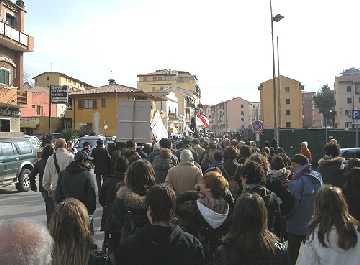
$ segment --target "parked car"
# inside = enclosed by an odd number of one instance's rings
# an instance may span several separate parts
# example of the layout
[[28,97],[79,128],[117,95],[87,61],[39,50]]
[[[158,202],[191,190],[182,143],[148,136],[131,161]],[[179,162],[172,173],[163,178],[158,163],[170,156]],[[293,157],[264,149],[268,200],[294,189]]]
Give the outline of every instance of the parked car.
[[26,138],[38,151],[41,147],[41,142],[38,137],[34,136],[24,135],[25,140]]
[[33,145],[25,138],[15,138],[13,139],[0,139],[0,187],[8,186],[12,184],[16,184],[16,188],[20,191],[30,191],[30,183],[29,176],[34,164],[37,159],[36,151]]
[[347,160],[353,158],[360,158],[360,148],[341,148],[340,151],[340,156],[344,157]]
[[79,138],[78,142],[76,143],[75,147],[79,153],[80,150],[81,151],[82,151],[84,143],[86,143],[86,142],[90,143],[92,149],[96,147],[98,139],[99,140],[103,140],[105,145],[107,145],[107,141],[105,137],[100,135],[98,136],[86,136]]

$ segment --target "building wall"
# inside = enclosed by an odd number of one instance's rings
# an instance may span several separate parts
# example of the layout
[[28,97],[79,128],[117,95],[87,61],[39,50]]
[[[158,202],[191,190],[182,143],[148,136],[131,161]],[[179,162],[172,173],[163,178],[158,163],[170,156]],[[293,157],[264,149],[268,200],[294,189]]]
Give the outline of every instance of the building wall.
[[[31,90],[28,90],[27,97],[27,104],[25,105],[20,106],[21,116],[24,117],[35,117],[48,116],[49,114],[49,97],[48,90],[45,88],[35,88]],[[57,117],[57,106],[54,104],[52,104],[51,109],[51,117]],[[38,113],[37,110],[38,106],[42,109],[42,113]]]
[[11,133],[20,132],[20,118],[18,117],[1,116],[0,116],[0,119],[10,120],[10,131]]
[[307,92],[303,93],[303,109],[304,123],[303,121],[304,128],[312,128],[313,124],[313,110],[314,112],[313,103],[313,98],[315,94],[315,92]]
[[17,90],[16,88],[4,87],[0,87],[0,103],[11,104],[17,105]]
[[242,98],[238,97],[231,100],[226,101],[226,111],[227,109],[226,116],[227,114],[226,121],[227,121],[226,128],[228,132],[237,132],[241,130],[249,128],[251,124],[250,107],[250,103]]
[[339,76],[335,78],[335,96],[336,104],[335,108],[336,114],[336,128],[351,128],[353,123],[352,116],[352,110],[360,110],[360,72],[355,71],[348,74]]
[[15,86],[16,76],[16,56],[17,52],[10,49],[6,47],[2,46],[0,46],[0,68],[3,68],[9,71],[10,75],[9,86]]
[[250,114],[251,124],[253,121],[262,120],[261,115],[261,103],[259,102],[250,102]]
[[[291,128],[303,128],[303,104],[302,93],[303,87],[300,82],[296,81],[296,80],[281,76],[280,81],[280,96],[276,98],[276,103],[280,108],[280,112],[277,108],[276,115],[278,124],[282,128],[290,127]],[[274,109],[273,86],[273,80],[271,79],[262,83],[259,88],[260,92],[261,106],[261,116],[263,117],[264,125],[264,129],[270,128],[274,128]]]

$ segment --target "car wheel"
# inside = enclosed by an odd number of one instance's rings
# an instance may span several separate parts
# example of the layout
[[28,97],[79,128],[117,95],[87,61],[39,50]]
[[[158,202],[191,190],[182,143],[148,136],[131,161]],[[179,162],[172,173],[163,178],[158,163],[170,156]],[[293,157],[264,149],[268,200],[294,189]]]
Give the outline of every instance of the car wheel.
[[17,189],[20,191],[26,192],[30,190],[30,181],[29,176],[31,172],[29,169],[22,169],[18,178],[19,183],[18,181]]

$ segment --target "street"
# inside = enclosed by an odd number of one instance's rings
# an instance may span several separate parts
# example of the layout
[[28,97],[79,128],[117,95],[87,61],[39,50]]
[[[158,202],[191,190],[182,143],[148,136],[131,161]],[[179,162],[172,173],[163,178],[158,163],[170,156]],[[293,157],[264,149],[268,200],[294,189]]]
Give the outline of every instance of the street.
[[[26,219],[36,223],[46,225],[45,205],[42,198],[41,193],[37,192],[18,192],[15,188],[15,184],[14,186],[10,186],[5,189],[0,189],[0,221],[14,220],[19,220]],[[101,221],[102,209],[98,203],[97,208],[94,216],[95,232],[94,238],[96,242],[97,246],[101,248],[103,237],[103,232],[100,232],[100,225]]]

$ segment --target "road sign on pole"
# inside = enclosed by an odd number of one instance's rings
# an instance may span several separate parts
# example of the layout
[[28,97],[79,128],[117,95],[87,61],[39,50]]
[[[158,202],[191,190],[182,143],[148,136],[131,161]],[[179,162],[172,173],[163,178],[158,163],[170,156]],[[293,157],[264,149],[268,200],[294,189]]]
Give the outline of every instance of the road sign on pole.
[[352,116],[353,120],[360,120],[360,110],[353,110],[352,112]]
[[50,86],[51,102],[53,104],[68,104],[68,86]]
[[256,134],[257,133],[259,134],[262,133],[264,129],[263,124],[263,122],[258,120],[256,121],[254,121],[253,124],[253,128]]

